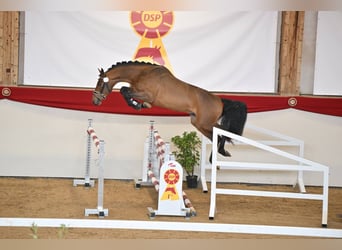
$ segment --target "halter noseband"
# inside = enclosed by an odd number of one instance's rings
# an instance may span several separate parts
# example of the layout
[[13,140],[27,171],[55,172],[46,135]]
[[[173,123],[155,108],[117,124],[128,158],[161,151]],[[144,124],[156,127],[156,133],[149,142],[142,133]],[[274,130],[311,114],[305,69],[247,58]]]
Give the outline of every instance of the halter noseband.
[[106,98],[106,96],[98,91],[93,91],[93,95],[99,100],[102,101]]
[[106,97],[106,96],[103,92],[105,88],[110,92],[110,89],[108,85],[109,79],[108,77],[104,77],[103,79],[102,77],[102,81],[103,83],[100,91],[98,91],[94,90],[93,93],[94,96],[101,101],[103,101]]

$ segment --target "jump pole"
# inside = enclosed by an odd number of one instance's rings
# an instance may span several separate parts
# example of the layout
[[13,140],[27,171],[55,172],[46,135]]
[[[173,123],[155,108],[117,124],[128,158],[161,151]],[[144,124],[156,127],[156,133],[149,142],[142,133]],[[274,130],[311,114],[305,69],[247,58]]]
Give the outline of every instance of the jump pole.
[[[83,179],[74,179],[73,182],[73,186],[83,185],[86,187],[94,187],[95,183],[93,179],[92,181],[90,178],[90,172],[91,154],[91,147],[92,139],[90,134],[87,130],[87,144],[86,157],[86,161],[85,178]],[[92,119],[88,119],[88,129],[92,127]]]
[[96,134],[94,129],[90,126],[87,131],[91,138],[92,138],[95,145],[98,150],[98,162],[97,162],[99,170],[98,171],[98,195],[97,208],[93,209],[90,209],[86,208],[85,211],[85,216],[93,215],[97,215],[101,218],[103,218],[108,215],[108,209],[104,209],[103,206],[103,200],[104,194],[103,196],[104,184],[104,163],[103,165],[105,151],[104,150],[104,144],[105,144],[104,140],[99,140]]

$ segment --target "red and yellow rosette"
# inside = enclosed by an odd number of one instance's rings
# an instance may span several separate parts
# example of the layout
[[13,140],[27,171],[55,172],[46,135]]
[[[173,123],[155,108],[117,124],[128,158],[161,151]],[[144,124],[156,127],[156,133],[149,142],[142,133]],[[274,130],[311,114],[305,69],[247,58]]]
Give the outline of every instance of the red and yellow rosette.
[[140,42],[133,57],[134,60],[154,63],[165,66],[172,72],[172,69],[164,46],[162,41],[162,37],[166,36],[172,28],[174,19],[172,11],[132,11],[130,15],[130,19],[131,25],[135,31],[141,38]]
[[165,190],[161,198],[161,200],[179,200],[179,196],[177,190],[176,185],[178,182],[180,178],[180,176],[177,170],[175,169],[168,169],[163,176],[165,181],[167,185]]

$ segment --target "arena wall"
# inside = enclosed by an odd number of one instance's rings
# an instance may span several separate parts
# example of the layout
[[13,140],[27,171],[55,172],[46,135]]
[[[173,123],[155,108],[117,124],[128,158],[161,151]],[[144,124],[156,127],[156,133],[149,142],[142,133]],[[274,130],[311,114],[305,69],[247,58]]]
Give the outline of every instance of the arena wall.
[[[192,131],[196,129],[190,125],[189,117],[161,117],[105,114],[52,108],[25,104],[1,99],[0,106],[2,141],[0,145],[0,176],[45,177],[63,177],[71,178],[84,176],[86,159],[86,147],[88,119],[93,118],[93,125],[100,139],[105,140],[105,177],[112,179],[132,179],[141,178],[141,173],[144,141],[148,134],[149,121],[154,120],[158,130],[165,141],[169,141],[172,136],[180,134],[184,131]],[[286,110],[256,113],[249,114],[247,123],[285,134],[305,141],[304,157],[330,167],[330,186],[342,186],[342,162],[340,141],[342,137],[342,117],[323,115],[291,109]],[[296,173],[272,172],[266,172],[256,171],[252,172],[228,171],[220,171],[218,180],[225,182],[236,182],[282,184],[293,184],[296,179]],[[232,153],[234,161],[248,159],[269,162],[283,160],[249,149],[242,149],[237,146],[227,146]],[[304,182],[308,185],[321,185],[321,175],[312,173],[304,173]],[[92,163],[91,175],[95,177],[97,173],[95,162],[96,156],[94,151]],[[245,136],[253,138],[254,134],[246,129]],[[296,149],[289,148],[289,153],[296,153]],[[207,179],[210,180],[210,171],[207,171]]]

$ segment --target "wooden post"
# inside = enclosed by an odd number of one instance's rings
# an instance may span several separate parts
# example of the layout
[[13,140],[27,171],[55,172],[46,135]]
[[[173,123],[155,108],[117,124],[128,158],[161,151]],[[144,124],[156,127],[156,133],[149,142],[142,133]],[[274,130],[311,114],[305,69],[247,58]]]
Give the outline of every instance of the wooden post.
[[282,14],[281,43],[280,46],[280,58],[279,81],[279,91],[278,89],[280,95],[300,95],[300,76],[301,72],[302,52],[303,33],[304,25],[304,11],[284,11]]
[[18,75],[18,69],[19,37],[19,12],[11,11],[0,12],[0,85],[17,85]]

